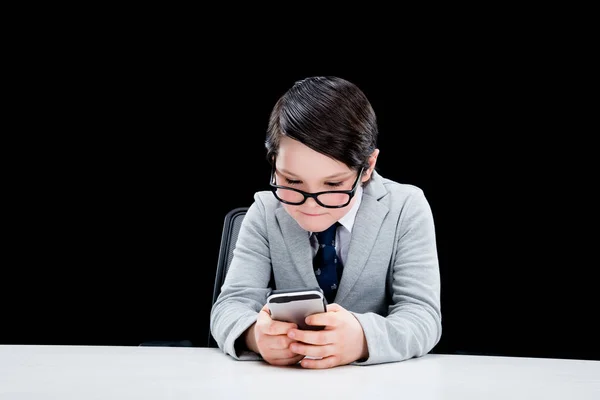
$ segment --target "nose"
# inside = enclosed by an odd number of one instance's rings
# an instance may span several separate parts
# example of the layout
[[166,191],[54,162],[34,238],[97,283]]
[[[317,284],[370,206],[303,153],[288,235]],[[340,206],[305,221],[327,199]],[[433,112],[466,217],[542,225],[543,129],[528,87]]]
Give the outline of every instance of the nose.
[[316,201],[314,198],[310,197],[306,199],[305,204],[306,205],[310,208],[316,208],[321,206],[316,202]]

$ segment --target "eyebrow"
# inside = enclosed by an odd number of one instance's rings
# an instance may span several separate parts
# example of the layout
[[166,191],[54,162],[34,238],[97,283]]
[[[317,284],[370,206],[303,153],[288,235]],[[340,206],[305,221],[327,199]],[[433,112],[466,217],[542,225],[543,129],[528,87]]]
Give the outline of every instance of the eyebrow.
[[[324,180],[328,180],[339,179],[343,177],[348,173],[344,172],[340,172],[323,178]],[[294,177],[298,177],[298,175],[297,175],[292,172],[282,168],[281,170],[280,168],[280,172],[290,175]]]

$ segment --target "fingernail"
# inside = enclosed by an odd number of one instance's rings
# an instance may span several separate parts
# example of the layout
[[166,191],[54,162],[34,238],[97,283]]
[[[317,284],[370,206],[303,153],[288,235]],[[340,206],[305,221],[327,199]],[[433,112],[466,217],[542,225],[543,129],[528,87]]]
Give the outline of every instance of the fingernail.
[[288,332],[288,337],[290,338],[294,338],[295,336],[295,332],[291,331]]

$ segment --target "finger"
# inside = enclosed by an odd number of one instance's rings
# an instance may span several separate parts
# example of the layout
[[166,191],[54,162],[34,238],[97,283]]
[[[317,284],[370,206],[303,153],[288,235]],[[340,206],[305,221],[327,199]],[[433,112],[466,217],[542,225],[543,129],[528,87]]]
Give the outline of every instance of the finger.
[[325,345],[321,346],[317,345],[311,345],[298,342],[290,344],[290,350],[297,354],[302,354],[306,356],[317,357],[327,357],[333,355],[335,349],[333,345]]
[[334,355],[320,359],[309,359],[305,358],[301,361],[300,365],[304,368],[311,369],[322,369],[331,368],[339,365],[339,358]]
[[309,344],[320,345],[332,344],[335,340],[336,334],[334,330],[321,330],[317,331],[307,330],[292,329],[287,334],[288,338]]
[[306,324],[316,326],[324,326],[333,327],[338,326],[338,317],[337,312],[331,311],[326,312],[314,314],[309,316],[305,319]]
[[291,349],[287,348],[288,349],[273,350],[269,350],[267,354],[264,354],[270,359],[280,359],[280,360],[296,358],[299,356],[303,356],[303,355],[293,352]]
[[285,335],[289,329],[297,328],[297,325],[293,323],[273,320],[270,315],[269,309],[267,304],[265,304],[260,311],[257,321],[257,326],[263,334],[270,335]]
[[288,365],[295,365],[305,357],[302,355],[296,355],[296,356],[288,358],[274,359],[267,360],[270,364],[275,365],[283,366]]
[[286,335],[290,329],[296,329],[297,325],[293,323],[285,322],[280,321],[270,320],[270,323],[266,324],[263,331],[265,334],[273,336],[278,335]]
[[265,305],[259,312],[257,319],[259,321],[271,321],[270,312],[267,305]]
[[338,312],[344,310],[344,308],[340,306],[340,305],[336,303],[332,303],[327,305],[327,311],[330,312]]
[[269,349],[274,350],[289,349],[290,344],[294,341],[286,335],[278,335],[274,336],[269,336],[265,339],[266,347]]

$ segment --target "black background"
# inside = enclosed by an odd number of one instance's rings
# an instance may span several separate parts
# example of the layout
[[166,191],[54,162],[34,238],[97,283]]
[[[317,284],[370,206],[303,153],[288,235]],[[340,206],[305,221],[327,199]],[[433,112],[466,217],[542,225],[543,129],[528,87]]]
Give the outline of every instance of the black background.
[[83,51],[76,62],[64,63],[59,56],[43,73],[30,75],[29,90],[17,107],[23,113],[9,173],[7,218],[2,287],[3,313],[0,343],[47,344],[131,345],[152,340],[191,340],[197,347],[206,345],[214,277],[223,219],[229,209],[251,204],[254,191],[266,189],[269,173],[263,145],[269,112],[279,96],[296,80],[311,75],[336,75],[353,81],[365,91],[378,115],[380,132],[378,169],[383,176],[421,187],[430,201],[436,224],[442,283],[443,336],[434,352],[569,358],[600,359],[597,337],[596,261],[593,256],[595,228],[589,217],[593,204],[585,193],[593,184],[585,158],[587,144],[574,139],[571,122],[556,101],[560,83],[550,83],[544,66],[524,51],[501,56],[492,51],[428,48],[417,54],[400,51],[396,60],[382,60],[376,52],[361,55],[332,51],[327,59],[294,57],[294,52],[261,54],[248,48],[189,49],[162,44],[158,49],[132,42],[98,54]]

